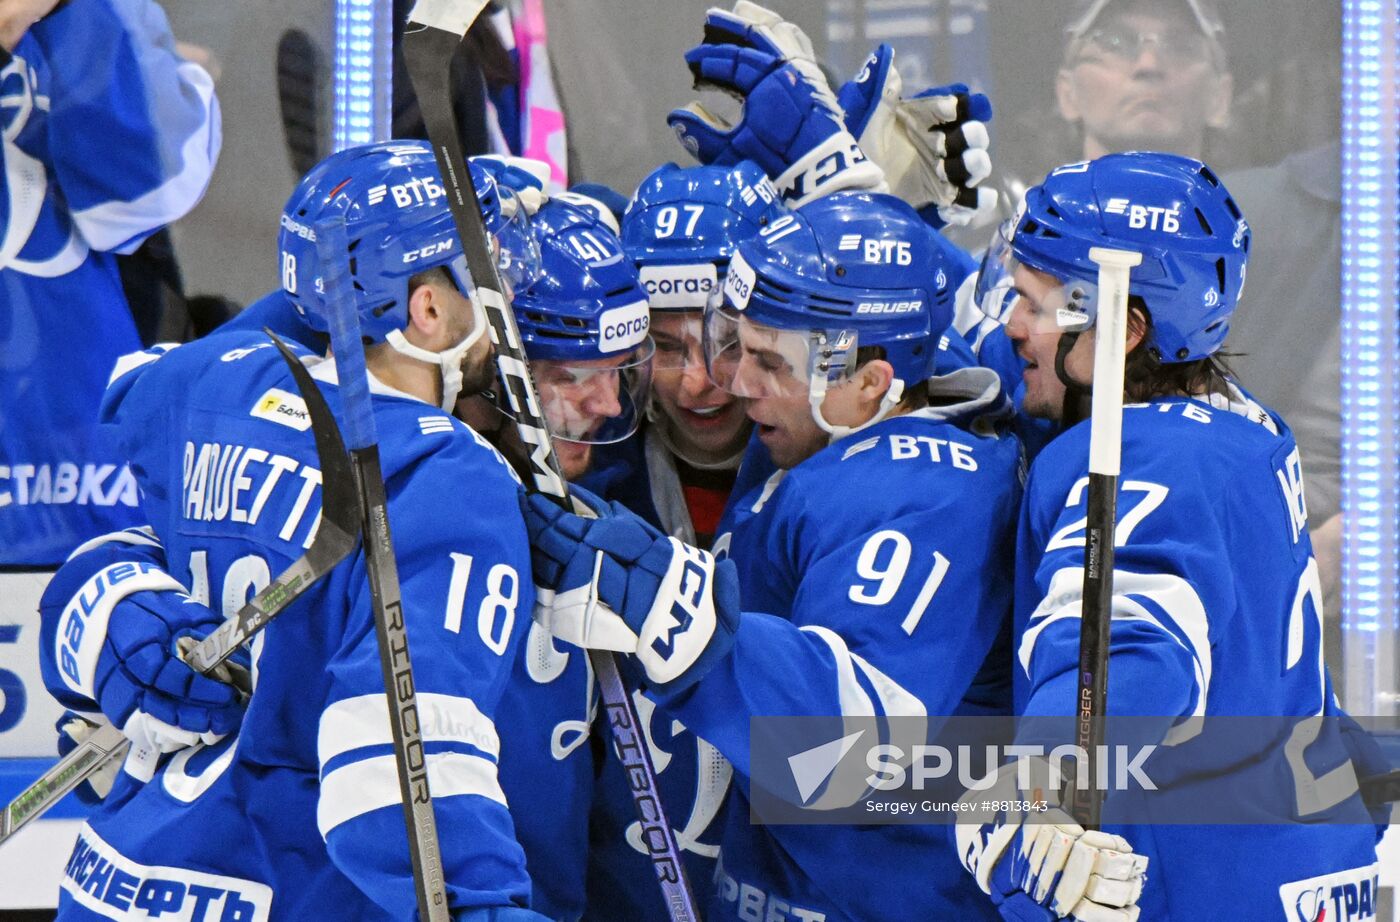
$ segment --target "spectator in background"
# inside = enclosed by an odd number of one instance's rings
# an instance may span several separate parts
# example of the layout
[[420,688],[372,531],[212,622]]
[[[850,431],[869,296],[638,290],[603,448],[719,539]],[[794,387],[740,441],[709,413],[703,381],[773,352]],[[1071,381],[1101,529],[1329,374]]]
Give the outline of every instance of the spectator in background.
[[141,347],[119,276],[115,254],[132,252],[153,232],[189,212],[207,188],[220,145],[219,111],[208,73],[178,56],[163,10],[151,0],[10,0],[0,5],[0,124],[3,128],[4,195],[0,199],[0,517],[0,566],[42,569],[58,565],[85,538],[136,523],[137,487],[118,454],[96,443],[94,426],[101,394],[117,357]]
[[[1309,523],[1324,593],[1327,662],[1340,665],[1340,499],[1339,288],[1340,230],[1339,149],[1335,143],[1294,153],[1276,165],[1223,173],[1254,232],[1250,279],[1225,346],[1230,365],[1249,384],[1257,398],[1289,420],[1301,451],[1306,476]],[[1231,131],[1234,79],[1228,65],[1223,25],[1213,0],[1086,0],[1066,28],[1067,41],[1055,84],[1057,119],[1043,112],[1016,120],[1007,142],[998,146],[996,159],[1010,172],[1004,179],[1018,199],[1026,185],[1060,164],[1128,150],[1158,150],[1199,158],[1221,172],[1249,161],[1248,150],[1267,163],[1285,154],[1273,146],[1285,129],[1275,124],[1260,143]],[[1253,127],[1279,112],[1302,113],[1312,122],[1321,98],[1337,99],[1336,62],[1328,55],[1316,55],[1329,63],[1313,66],[1295,59],[1278,62],[1269,94],[1252,88],[1245,103],[1261,108],[1246,119]]]
[[1027,185],[1038,181],[1048,170],[1065,163],[1131,150],[1160,150],[1206,160],[1218,168],[1221,136],[1230,119],[1233,82],[1225,51],[1223,26],[1212,0],[1086,0],[1065,30],[1067,40],[1055,82],[1055,113],[1036,112],[1015,120],[1007,142],[996,153],[1008,171],[1006,181],[1018,200]]

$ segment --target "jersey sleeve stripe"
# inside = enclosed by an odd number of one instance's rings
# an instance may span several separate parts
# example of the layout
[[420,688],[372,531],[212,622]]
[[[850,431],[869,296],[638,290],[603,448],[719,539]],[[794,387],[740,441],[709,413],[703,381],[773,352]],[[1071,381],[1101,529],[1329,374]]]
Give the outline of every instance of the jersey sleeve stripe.
[[177,68],[187,91],[192,91],[204,113],[202,124],[181,144],[179,170],[161,185],[130,201],[109,201],[74,211],[72,217],[85,239],[95,250],[129,252],[154,230],[183,216],[199,201],[209,184],[220,143],[220,114],[214,98],[214,82],[203,69],[193,63],[184,63]]
[[[1116,620],[1137,620],[1151,624],[1191,654],[1195,669],[1196,702],[1191,716],[1205,715],[1212,672],[1212,655],[1208,634],[1208,619],[1203,603],[1193,587],[1182,578],[1169,574],[1142,574],[1115,570],[1112,618]],[[1078,567],[1065,567],[1054,573],[1044,599],[1030,619],[1030,626],[1023,636],[1018,651],[1018,659],[1027,677],[1036,643],[1046,628],[1057,621],[1081,618],[1083,570]],[[1160,619],[1149,609],[1149,605],[1162,615]]]
[[926,716],[926,708],[918,698],[860,656],[850,651],[844,639],[830,629],[817,625],[807,625],[800,629],[818,637],[830,648],[838,675],[838,697],[842,715],[847,717],[870,716],[875,715],[875,705],[861,683],[862,678],[873,691],[884,716]]
[[[322,712],[318,735],[318,757],[323,768],[336,757],[358,749],[389,744],[392,740],[386,695],[379,693],[353,697],[334,702]],[[484,753],[493,760],[499,757],[499,738],[493,721],[481,712],[473,700],[465,697],[421,692],[416,696],[423,741],[464,743]]]
[[[396,763],[391,754],[351,763],[329,773],[322,779],[317,808],[317,823],[322,837],[326,838],[338,826],[361,815],[384,807],[401,805],[401,796]],[[479,756],[455,752],[429,754],[426,759],[429,787],[434,800],[461,795],[478,795],[505,807],[506,799],[500,786],[495,763]]]
[[71,560],[99,547],[109,543],[158,548],[163,547],[149,526],[141,526],[110,533],[93,538],[77,547],[66,559]]

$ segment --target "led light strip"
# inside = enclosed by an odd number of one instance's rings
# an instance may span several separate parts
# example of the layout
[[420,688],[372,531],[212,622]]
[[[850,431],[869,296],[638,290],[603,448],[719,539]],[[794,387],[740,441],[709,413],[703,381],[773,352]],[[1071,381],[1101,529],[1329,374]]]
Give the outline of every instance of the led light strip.
[[1394,715],[1400,712],[1397,649],[1400,638],[1400,566],[1397,562],[1397,524],[1400,520],[1400,405],[1397,306],[1400,302],[1400,261],[1397,257],[1397,172],[1400,168],[1400,119],[1397,115],[1400,54],[1397,50],[1397,0],[1343,0],[1341,388],[1342,504],[1344,515],[1343,569],[1344,705],[1356,715]]
[[335,0],[334,108],[333,145],[337,151],[353,145],[388,139],[390,131],[392,96],[391,70],[392,0]]

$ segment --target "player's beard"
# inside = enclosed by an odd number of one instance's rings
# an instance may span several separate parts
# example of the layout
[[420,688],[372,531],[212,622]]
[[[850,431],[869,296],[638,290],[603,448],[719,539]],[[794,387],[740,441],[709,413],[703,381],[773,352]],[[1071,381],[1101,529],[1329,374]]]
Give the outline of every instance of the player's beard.
[[476,350],[469,350],[468,356],[464,357],[462,366],[463,382],[459,398],[494,390],[497,384],[496,366],[493,360],[494,354],[493,350],[489,350],[482,354],[474,354]]

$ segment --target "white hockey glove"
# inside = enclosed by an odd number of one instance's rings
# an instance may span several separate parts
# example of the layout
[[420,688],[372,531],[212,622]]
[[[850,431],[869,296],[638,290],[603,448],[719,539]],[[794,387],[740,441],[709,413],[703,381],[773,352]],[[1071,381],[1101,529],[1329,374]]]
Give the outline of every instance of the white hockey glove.
[[622,663],[651,687],[669,691],[689,686],[729,652],[738,623],[739,603],[737,576],[733,563],[664,535],[621,505],[604,506],[592,496],[588,503],[600,516],[592,519],[564,511],[549,497],[533,493],[521,501],[531,545],[533,571],[539,597],[535,615],[554,636],[583,648],[610,650],[628,654]]
[[867,156],[882,168],[892,193],[919,209],[933,205],[940,224],[966,225],[997,204],[994,190],[977,188],[991,173],[987,124],[993,113],[988,98],[960,84],[928,89],[908,98],[902,98],[902,81],[894,65],[895,51],[884,43],[872,53],[857,76],[841,87],[837,98],[844,111],[846,126]]
[[671,112],[667,119],[684,146],[703,164],[732,165],[746,159],[756,162],[773,180],[786,202],[795,207],[832,192],[846,190],[886,191],[881,169],[868,159],[845,126],[843,115],[827,80],[812,56],[811,45],[802,31],[761,6],[741,0],[732,12],[712,8],[707,15],[705,41],[685,54],[697,87],[718,89],[740,99],[744,108],[737,124],[713,114],[698,101]]
[[1014,809],[998,810],[995,822],[956,825],[955,832],[958,854],[980,888],[990,895],[1006,919],[1034,919],[1036,909],[1025,902],[1029,901],[1053,913],[1055,917],[1079,919],[1083,922],[1136,922],[1140,911],[1136,905],[1146,879],[1147,858],[1134,853],[1129,843],[1120,836],[1084,829],[1050,799],[1042,813],[1034,802],[1049,792],[1050,767],[1044,759],[1026,759],[1001,766],[990,786],[979,784],[962,799],[974,813],[983,801],[1031,806],[1034,811]]

